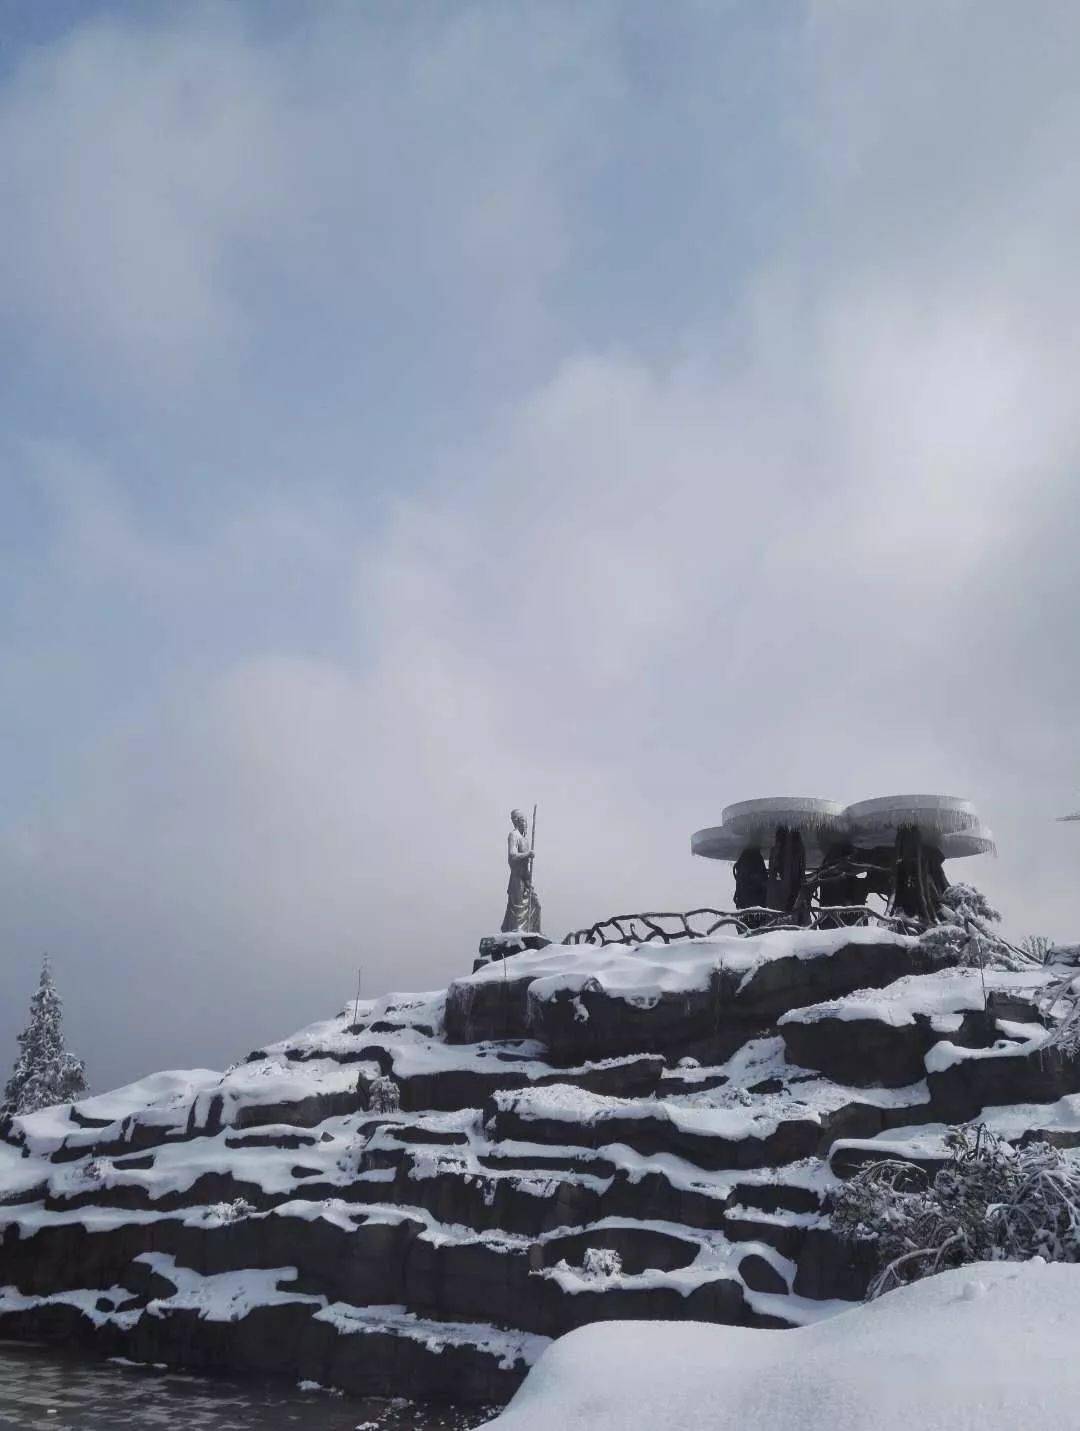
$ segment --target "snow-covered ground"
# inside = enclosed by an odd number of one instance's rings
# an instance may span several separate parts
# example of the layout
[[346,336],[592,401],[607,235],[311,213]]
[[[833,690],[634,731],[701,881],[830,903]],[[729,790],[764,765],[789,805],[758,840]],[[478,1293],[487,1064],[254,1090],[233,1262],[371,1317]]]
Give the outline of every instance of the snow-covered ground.
[[1022,1264],[982,1263],[936,1276],[812,1326],[781,1332],[681,1322],[599,1322],[568,1334],[548,1347],[505,1412],[488,1424],[491,1431],[763,1431],[1035,1431],[1074,1431],[1080,1424],[1080,1361],[1076,1356],[1075,1330],[1080,1318],[1080,1267],[1036,1261]]

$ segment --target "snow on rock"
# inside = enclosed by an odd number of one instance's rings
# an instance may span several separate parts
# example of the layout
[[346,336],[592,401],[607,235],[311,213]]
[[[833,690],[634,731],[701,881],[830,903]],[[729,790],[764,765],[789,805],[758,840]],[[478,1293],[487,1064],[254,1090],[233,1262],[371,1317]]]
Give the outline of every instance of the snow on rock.
[[[213,1093],[222,1100],[221,1120],[227,1124],[235,1123],[238,1110],[298,1103],[315,1096],[351,1095],[356,1089],[359,1073],[356,1064],[342,1064],[331,1058],[314,1059],[303,1063],[292,1062],[283,1055],[275,1054],[254,1062],[244,1063],[221,1078]],[[377,1066],[371,1065],[369,1072],[378,1075]]]
[[[1071,1094],[1049,1104],[1019,1103],[983,1109],[978,1121],[990,1131],[1008,1142],[1042,1140],[1061,1147],[1080,1146],[1080,1094]],[[952,1126],[941,1121],[893,1128],[868,1139],[839,1139],[832,1145],[831,1158],[837,1163],[867,1162],[895,1158],[925,1162],[946,1162],[951,1154],[946,1140]]]
[[46,1295],[24,1295],[12,1286],[0,1286],[0,1315],[5,1315],[39,1311],[44,1308],[67,1307],[79,1312],[92,1325],[100,1327],[110,1323],[118,1327],[129,1329],[138,1321],[140,1313],[136,1311],[119,1312],[114,1309],[129,1298],[127,1290],[118,1284],[105,1289],[69,1289]]
[[[280,1284],[297,1281],[297,1268],[282,1267],[271,1269],[256,1268],[206,1275],[178,1265],[175,1258],[165,1253],[145,1252],[133,1259],[173,1287],[171,1294],[149,1300],[144,1312],[156,1318],[169,1311],[191,1310],[206,1321],[239,1321],[255,1308],[300,1303],[320,1308],[326,1306],[326,1298],[282,1290]],[[116,1309],[131,1298],[124,1287],[114,1286],[106,1291],[70,1290],[45,1296],[27,1297],[11,1287],[0,1288],[0,1313],[59,1304],[72,1306],[98,1326],[110,1323],[129,1329],[141,1313]],[[114,1304],[110,1307],[99,1305],[101,1301]]]
[[19,1149],[6,1143],[0,1143],[0,1188],[5,1199],[16,1199],[44,1181],[47,1173],[39,1160],[25,1157]]
[[531,1365],[549,1344],[550,1339],[541,1336],[503,1331],[476,1323],[437,1321],[419,1316],[398,1305],[356,1307],[335,1302],[316,1313],[315,1320],[332,1324],[339,1333],[358,1336],[387,1333],[420,1343],[428,1350],[438,1355],[450,1348],[466,1347],[493,1356],[500,1367],[509,1370],[518,1364]]
[[977,968],[948,968],[925,974],[904,976],[884,988],[856,990],[844,997],[790,1010],[778,1019],[780,1027],[800,1023],[814,1023],[829,1019],[846,1021],[873,1020],[895,1027],[912,1024],[919,1015],[932,1019],[984,1009],[987,993],[1000,993],[1020,997],[1032,995],[1042,982],[1039,971],[1017,974],[988,969],[983,977]]
[[544,1003],[565,992],[578,995],[584,987],[599,986],[611,997],[644,1005],[665,995],[705,990],[719,970],[743,980],[765,964],[788,957],[802,960],[828,958],[847,945],[888,944],[911,948],[915,940],[870,928],[845,928],[828,931],[771,931],[750,939],[736,936],[674,941],[670,944],[552,945],[536,951],[526,951],[505,962],[493,962],[466,978],[456,980],[452,988],[497,984],[507,978],[530,980],[530,997]]
[[[1003,1037],[987,1048],[975,1048],[960,1046],[944,1039],[934,1045],[925,1058],[925,1066],[928,1073],[940,1073],[962,1063],[1015,1057],[1017,1053],[1017,1039]],[[1049,1037],[1049,1031],[1038,1025],[1031,1025],[1025,1031],[1024,1050],[1032,1053],[1043,1046]]]
[[558,1063],[580,1062],[605,1055],[661,1051],[674,1057],[697,1054],[694,1045],[726,1025],[733,1035],[742,1027],[769,1022],[787,1009],[936,967],[942,959],[914,939],[873,928],[856,927],[831,930],[773,930],[754,936],[680,940],[669,944],[553,945],[492,963],[452,983],[447,996],[444,1025],[448,1041],[457,1044],[496,1038],[538,1038]]
[[315,1022],[287,1038],[266,1046],[261,1052],[268,1054],[286,1054],[303,1058],[314,1054],[320,1056],[348,1054],[372,1041],[370,1034],[392,1032],[403,1037],[413,1036],[419,1039],[438,1035],[442,1029],[446,997],[445,989],[423,993],[391,993],[372,1000],[350,1000],[336,1018]]
[[[677,1099],[630,1100],[593,1094],[569,1084],[554,1084],[535,1089],[496,1094],[494,1101],[496,1109],[526,1121],[564,1121],[597,1128],[602,1135],[603,1125],[608,1122],[648,1120],[671,1124],[674,1128],[712,1138],[736,1141],[761,1136],[776,1129],[781,1116],[778,1110],[717,1106],[710,1102],[693,1103]],[[803,1116],[817,1119],[820,1115],[813,1109],[803,1111]]]
[[548,1347],[505,1412],[487,1425],[493,1431],[621,1431],[647,1426],[650,1431],[925,1431],[1014,1431],[1021,1427],[1073,1431],[1080,1397],[1080,1366],[1074,1354],[1074,1329],[1080,1316],[1080,1267],[1036,1261],[1023,1264],[986,1263],[940,1274],[824,1322],[782,1333],[691,1323],[599,1323],[573,1332]]
[[116,1122],[137,1113],[145,1120],[148,1112],[157,1111],[164,1115],[189,1105],[194,1096],[217,1083],[222,1076],[219,1072],[201,1069],[168,1070],[152,1074],[114,1090],[82,1099],[74,1106],[77,1113],[87,1118]]
[[135,1263],[142,1264],[174,1286],[175,1291],[167,1297],[149,1301],[147,1311],[152,1316],[166,1308],[170,1310],[193,1309],[201,1319],[212,1321],[239,1321],[254,1308],[300,1302],[320,1307],[325,1305],[325,1298],[282,1289],[281,1283],[296,1282],[298,1274],[296,1267],[255,1268],[205,1275],[179,1265],[171,1255],[149,1251],[136,1257]]
[[93,1144],[107,1136],[120,1138],[126,1121],[137,1118],[143,1126],[182,1129],[197,1097],[220,1083],[222,1074],[208,1069],[184,1069],[159,1072],[106,1093],[81,1099],[72,1104],[58,1104],[12,1119],[14,1136],[33,1153],[47,1156],[65,1145]]

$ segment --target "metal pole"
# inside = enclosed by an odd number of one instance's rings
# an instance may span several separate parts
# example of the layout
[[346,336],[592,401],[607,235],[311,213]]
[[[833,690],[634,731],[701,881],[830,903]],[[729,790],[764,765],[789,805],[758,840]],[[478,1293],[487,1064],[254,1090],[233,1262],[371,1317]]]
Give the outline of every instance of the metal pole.
[[358,1006],[360,997],[362,978],[362,965],[358,969],[358,974],[357,991],[354,1006],[354,1013],[353,1026],[356,1027],[358,1020]]

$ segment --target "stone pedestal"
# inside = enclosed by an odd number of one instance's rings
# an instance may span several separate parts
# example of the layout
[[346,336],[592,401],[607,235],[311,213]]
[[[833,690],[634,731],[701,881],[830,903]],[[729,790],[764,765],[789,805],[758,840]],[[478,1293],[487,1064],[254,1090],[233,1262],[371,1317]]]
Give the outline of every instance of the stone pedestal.
[[496,934],[480,938],[478,956],[473,965],[473,972],[496,960],[504,959],[525,950],[536,950],[548,946],[552,941],[539,933],[517,931]]

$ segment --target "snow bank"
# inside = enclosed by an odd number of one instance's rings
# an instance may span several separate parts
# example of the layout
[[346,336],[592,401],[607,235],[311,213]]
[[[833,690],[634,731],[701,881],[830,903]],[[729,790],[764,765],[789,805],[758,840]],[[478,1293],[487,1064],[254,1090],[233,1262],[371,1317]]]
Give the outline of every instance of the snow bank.
[[984,1263],[944,1273],[812,1326],[781,1332],[674,1322],[597,1323],[571,1333],[549,1346],[505,1412],[487,1425],[495,1431],[628,1431],[638,1427],[656,1431],[913,1431],[1007,1431],[1036,1426],[1042,1431],[1075,1431],[1080,1394],[1080,1365],[1075,1356],[1075,1327],[1080,1316],[1080,1266],[1036,1261],[1024,1264]]

